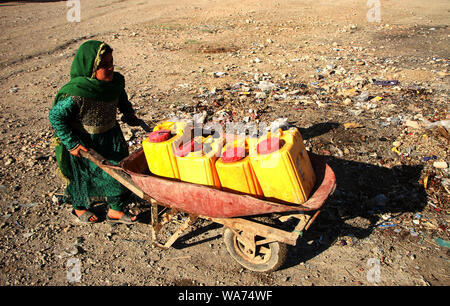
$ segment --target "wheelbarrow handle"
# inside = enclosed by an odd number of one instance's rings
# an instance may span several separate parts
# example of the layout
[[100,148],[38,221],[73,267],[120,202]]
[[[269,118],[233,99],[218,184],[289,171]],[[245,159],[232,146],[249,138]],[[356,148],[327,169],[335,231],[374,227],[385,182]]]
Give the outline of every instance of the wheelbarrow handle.
[[87,159],[96,164],[100,167],[102,168],[104,167],[122,171],[123,170],[121,167],[113,165],[106,159],[94,150],[92,149],[88,149],[88,151],[86,151],[80,150],[79,152],[81,156]]
[[80,151],[80,155],[85,158],[86,158],[95,164],[99,167],[104,171],[110,175],[128,189],[141,198],[145,199],[149,198],[133,181],[124,171],[120,166],[113,165],[106,159],[94,150],[89,148],[88,151]]

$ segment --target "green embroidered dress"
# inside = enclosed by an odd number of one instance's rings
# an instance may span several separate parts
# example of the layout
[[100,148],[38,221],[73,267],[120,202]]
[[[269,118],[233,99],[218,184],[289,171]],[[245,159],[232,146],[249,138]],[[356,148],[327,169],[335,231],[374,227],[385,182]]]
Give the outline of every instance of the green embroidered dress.
[[95,72],[107,45],[98,41],[89,41],[81,45],[75,56],[71,69],[71,79],[58,93],[49,114],[49,120],[55,132],[55,152],[59,169],[68,182],[66,190],[66,201],[72,203],[75,209],[85,209],[90,207],[92,203],[105,200],[112,209],[121,211],[129,196],[130,192],[108,174],[87,159],[74,156],[68,152],[80,144],[89,149],[93,149],[114,164],[116,164],[129,155],[128,147],[116,118],[118,111],[126,115],[134,114],[133,109],[125,91],[124,77],[115,71],[113,81],[109,82],[100,81],[95,79]]

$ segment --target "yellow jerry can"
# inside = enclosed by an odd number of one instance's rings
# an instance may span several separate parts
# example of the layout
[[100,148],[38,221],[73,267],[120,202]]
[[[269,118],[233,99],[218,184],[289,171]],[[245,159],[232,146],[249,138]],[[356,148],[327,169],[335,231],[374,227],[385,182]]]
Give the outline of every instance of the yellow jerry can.
[[181,180],[187,182],[220,188],[220,181],[215,166],[216,161],[220,155],[220,151],[223,145],[223,139],[219,138],[215,139],[211,136],[206,137],[198,136],[176,148],[175,153],[176,159]]
[[222,190],[238,193],[247,194],[259,197],[263,196],[262,190],[251,164],[248,150],[248,142],[244,137],[226,145],[223,149],[221,157],[216,162],[216,168],[220,181]]
[[285,131],[280,129],[274,133],[270,132],[264,136],[256,140],[254,139],[250,140],[250,156],[251,164],[255,172],[262,189],[264,196],[267,200],[297,204],[302,204],[307,200],[315,184],[316,177],[307,152],[305,148],[301,134],[296,128],[291,128]]
[[146,139],[143,140],[142,145],[148,166],[151,173],[160,176],[168,178],[180,179],[179,171],[173,149],[182,139],[186,125],[184,122],[170,122],[166,121],[156,126]]

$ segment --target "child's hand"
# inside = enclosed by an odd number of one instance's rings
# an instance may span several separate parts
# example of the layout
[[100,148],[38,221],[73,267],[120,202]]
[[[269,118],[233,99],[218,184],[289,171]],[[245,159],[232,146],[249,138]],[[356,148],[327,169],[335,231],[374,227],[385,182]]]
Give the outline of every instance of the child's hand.
[[133,114],[132,115],[122,116],[121,120],[127,124],[131,126],[139,126],[141,122],[142,121]]
[[83,146],[80,143],[79,145],[74,148],[75,149],[69,150],[69,154],[70,153],[75,156],[79,157],[81,156],[79,152],[80,152],[80,150],[87,152],[89,150]]

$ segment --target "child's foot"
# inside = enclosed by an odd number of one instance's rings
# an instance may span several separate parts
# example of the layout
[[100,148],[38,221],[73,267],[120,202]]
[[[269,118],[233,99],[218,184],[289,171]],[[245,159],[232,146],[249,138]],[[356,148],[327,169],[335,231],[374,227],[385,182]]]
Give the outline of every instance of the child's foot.
[[125,213],[126,212],[121,211],[117,211],[112,209],[109,209],[107,215],[107,219],[109,222],[118,223],[132,224],[133,223],[137,220],[137,216],[133,216]]
[[88,210],[78,210],[74,209],[73,212],[74,215],[77,216],[79,221],[86,223],[94,223],[98,221],[98,217],[93,213]]

